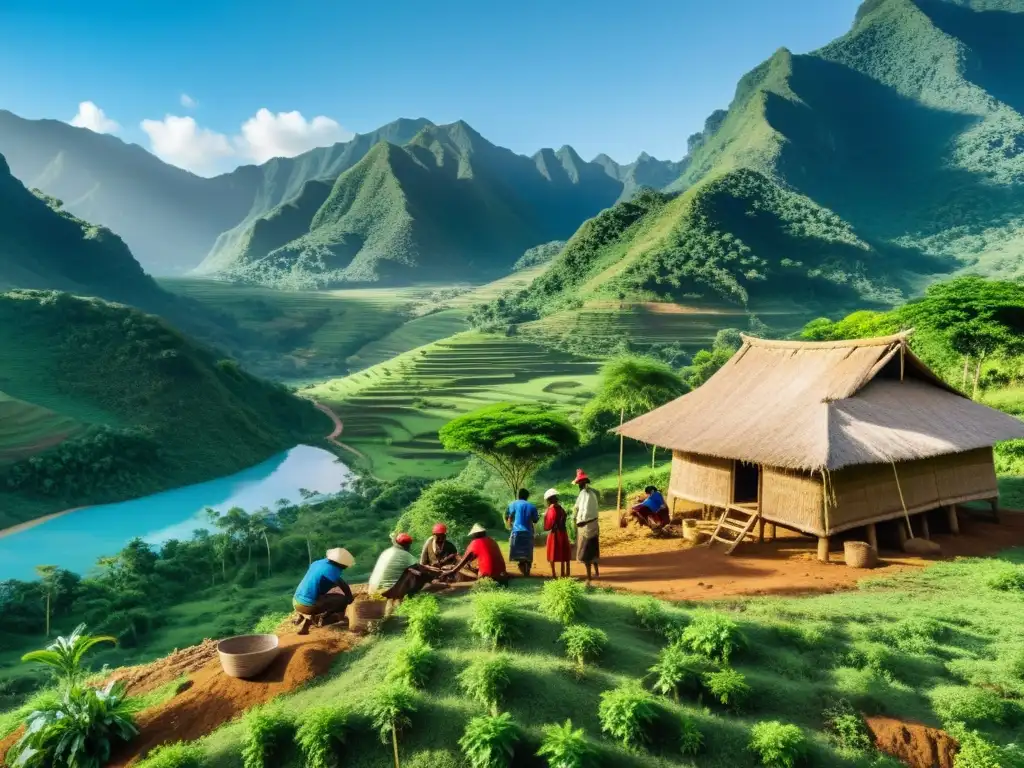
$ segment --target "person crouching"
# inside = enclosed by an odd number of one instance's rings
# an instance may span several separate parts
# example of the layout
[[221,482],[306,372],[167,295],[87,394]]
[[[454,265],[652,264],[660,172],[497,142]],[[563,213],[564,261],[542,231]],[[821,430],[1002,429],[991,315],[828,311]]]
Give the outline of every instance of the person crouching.
[[660,532],[670,523],[670,511],[662,495],[655,486],[650,485],[645,488],[646,499],[631,508],[631,514],[634,520],[640,525],[650,527],[655,533]]
[[354,556],[345,548],[334,548],[327,551],[325,557],[310,564],[293,597],[293,606],[297,615],[293,622],[299,626],[298,634],[307,635],[311,625],[316,618],[319,624],[346,622],[345,611],[353,601],[351,589],[343,577],[344,570],[351,567],[355,564]]

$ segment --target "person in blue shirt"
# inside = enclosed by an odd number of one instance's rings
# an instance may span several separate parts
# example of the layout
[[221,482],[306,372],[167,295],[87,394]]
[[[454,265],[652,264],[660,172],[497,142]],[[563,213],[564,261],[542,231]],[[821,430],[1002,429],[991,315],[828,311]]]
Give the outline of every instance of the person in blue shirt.
[[505,515],[506,523],[511,529],[509,549],[509,559],[517,562],[520,572],[525,576],[529,576],[532,567],[534,543],[534,526],[539,522],[539,514],[536,506],[528,501],[529,491],[521,488],[518,492],[518,499],[509,504]]
[[[326,551],[326,558],[311,563],[293,596],[293,606],[297,615],[293,622],[300,627],[298,634],[307,635],[314,618],[320,619],[318,626],[324,623],[335,623],[345,621],[345,611],[354,599],[350,588],[343,577],[345,569],[352,567],[356,561],[349,551],[343,548],[334,548]],[[331,614],[339,615],[332,620]]]
[[642,526],[650,527],[654,532],[661,532],[670,522],[670,512],[664,498],[655,486],[647,486],[645,489],[646,499],[631,508],[632,517]]

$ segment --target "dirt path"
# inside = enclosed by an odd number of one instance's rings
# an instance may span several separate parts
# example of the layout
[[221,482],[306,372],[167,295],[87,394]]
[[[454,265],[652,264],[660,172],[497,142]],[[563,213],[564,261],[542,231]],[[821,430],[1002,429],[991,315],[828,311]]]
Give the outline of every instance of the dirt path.
[[342,421],[332,409],[325,405],[316,401],[312,401],[314,406],[319,410],[331,418],[335,426],[334,431],[325,438],[330,442],[338,447],[351,453],[366,461],[366,456],[359,450],[336,439],[342,435],[344,426]]
[[1,538],[28,530],[48,521],[88,508],[84,506],[69,509],[46,515],[0,530],[0,540]]

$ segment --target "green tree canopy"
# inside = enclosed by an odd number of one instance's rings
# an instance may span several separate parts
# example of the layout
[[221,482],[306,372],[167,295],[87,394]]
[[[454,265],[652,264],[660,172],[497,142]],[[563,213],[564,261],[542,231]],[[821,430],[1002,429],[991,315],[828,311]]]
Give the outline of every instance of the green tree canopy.
[[614,358],[605,363],[600,370],[601,379],[596,395],[583,410],[580,421],[580,429],[589,441],[605,434],[625,417],[637,416],[660,406],[686,393],[689,389],[678,373],[665,363],[650,357],[629,355]]
[[501,517],[489,499],[477,490],[454,480],[447,479],[437,481],[427,487],[419,497],[400,518],[395,530],[408,532],[418,544],[422,544],[432,533],[433,526],[437,523],[444,523],[448,528],[448,536],[461,547],[471,527],[476,523],[493,528],[501,525]]
[[476,410],[452,420],[439,431],[439,437],[446,450],[472,453],[493,468],[501,477],[513,495],[539,467],[561,454],[575,449],[579,444],[579,434],[566,417],[548,405],[520,403],[499,403]]
[[698,351],[694,356],[690,365],[683,372],[684,379],[689,389],[695,389],[701,386],[729,360],[742,344],[740,333],[737,329],[722,329],[717,333],[711,348]]

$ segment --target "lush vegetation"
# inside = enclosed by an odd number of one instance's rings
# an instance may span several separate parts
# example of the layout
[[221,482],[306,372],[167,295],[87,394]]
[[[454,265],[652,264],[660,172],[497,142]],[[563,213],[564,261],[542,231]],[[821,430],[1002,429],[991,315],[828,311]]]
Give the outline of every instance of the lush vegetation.
[[57,293],[20,291],[0,295],[0,347],[4,360],[0,383],[7,395],[67,417],[83,426],[74,435],[56,423],[52,435],[40,435],[34,451],[22,449],[14,462],[0,466],[0,527],[72,506],[118,500],[235,472],[303,441],[318,441],[331,430],[329,420],[283,387],[252,377],[231,360],[219,359],[216,353],[191,341],[159,319],[122,306]]

